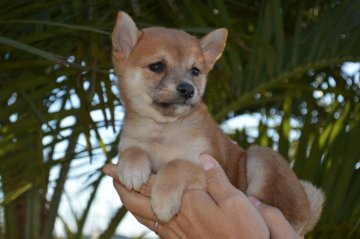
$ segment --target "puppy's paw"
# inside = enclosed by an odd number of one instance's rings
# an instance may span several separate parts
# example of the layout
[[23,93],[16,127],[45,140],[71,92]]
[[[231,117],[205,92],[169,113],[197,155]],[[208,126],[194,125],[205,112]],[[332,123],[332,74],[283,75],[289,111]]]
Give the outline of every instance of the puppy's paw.
[[179,212],[183,193],[187,190],[197,189],[206,191],[206,175],[199,165],[190,161],[177,159],[170,162],[158,171],[152,190],[151,205],[154,212],[160,221],[167,222]]
[[123,157],[119,162],[117,166],[117,171],[120,182],[126,186],[130,190],[134,189],[135,190],[139,190],[144,183],[146,183],[151,173],[151,164],[149,158],[145,155],[136,155],[131,157]]
[[[163,222],[167,222],[171,220],[171,218],[175,216],[178,212],[180,208],[181,204],[181,200],[183,192],[183,188],[177,187],[173,188],[169,190],[162,189],[158,187],[159,188],[153,188],[153,190],[151,200],[151,205],[154,212],[158,219]],[[154,185],[155,187],[160,185]]]

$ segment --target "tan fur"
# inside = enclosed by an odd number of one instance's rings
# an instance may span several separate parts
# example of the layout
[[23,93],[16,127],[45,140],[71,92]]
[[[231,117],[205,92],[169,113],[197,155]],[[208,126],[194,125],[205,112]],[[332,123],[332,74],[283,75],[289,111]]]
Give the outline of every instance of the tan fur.
[[[201,99],[205,89],[207,74],[220,56],[225,45],[227,34],[226,29],[217,29],[199,40],[183,31],[158,27],[144,28],[140,32],[127,14],[119,12],[112,36],[114,65],[119,81],[120,93],[126,109],[119,149],[120,155],[118,170],[120,181],[130,189],[138,190],[142,183],[146,181],[151,171],[158,174],[152,190],[152,207],[159,220],[168,221],[178,212],[183,192],[192,189],[206,190],[206,178],[204,173],[196,162],[200,154],[207,153],[217,159],[233,185],[250,195],[258,196],[264,202],[278,207],[296,230],[301,234],[303,228],[307,227],[313,209],[304,189],[286,161],[278,154],[270,149],[259,147],[251,147],[247,152],[227,138],[211,117]],[[182,83],[190,84],[194,89],[192,96],[184,99],[177,88]],[[162,72],[153,72],[149,65],[161,61],[165,66]],[[191,75],[194,66],[201,71],[199,75]],[[316,209],[319,216],[321,209]],[[314,222],[319,219],[316,215]]]
[[151,202],[153,209],[160,221],[169,221],[173,215],[174,215],[179,211],[181,204],[182,193],[189,190],[194,190],[198,189],[203,190],[206,188],[206,177],[201,167],[197,164],[191,161],[179,159],[176,159],[166,164],[158,173],[153,186]]
[[247,160],[248,186],[246,193],[249,195],[255,196],[261,200],[280,209],[289,222],[299,234],[301,233],[310,214],[310,208],[309,201],[302,186],[294,173],[290,168],[289,164],[283,159],[281,155],[268,148],[256,146],[251,146],[247,152],[248,157]]

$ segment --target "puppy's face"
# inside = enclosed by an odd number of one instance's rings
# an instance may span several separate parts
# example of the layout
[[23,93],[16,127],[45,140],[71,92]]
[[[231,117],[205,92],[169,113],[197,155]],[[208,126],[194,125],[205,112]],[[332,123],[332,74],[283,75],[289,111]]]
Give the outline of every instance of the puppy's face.
[[137,29],[135,24],[129,16],[122,12],[118,14],[116,25],[112,34],[113,48],[113,57],[115,69],[118,76],[121,96],[127,110],[132,110],[145,117],[149,117],[159,122],[166,122],[173,121],[192,112],[200,102],[205,89],[206,81],[206,76],[221,53],[225,45],[227,33],[225,29],[215,30],[200,40],[182,31],[157,27],[146,28],[141,31]]

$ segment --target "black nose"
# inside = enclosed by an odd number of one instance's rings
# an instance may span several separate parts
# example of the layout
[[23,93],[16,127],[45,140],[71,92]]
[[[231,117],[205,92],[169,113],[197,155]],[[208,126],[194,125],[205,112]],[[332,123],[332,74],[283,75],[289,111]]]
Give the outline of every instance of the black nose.
[[194,90],[194,86],[188,83],[180,83],[177,87],[177,91],[178,91],[180,96],[186,99],[188,99],[192,97],[193,97],[195,89]]

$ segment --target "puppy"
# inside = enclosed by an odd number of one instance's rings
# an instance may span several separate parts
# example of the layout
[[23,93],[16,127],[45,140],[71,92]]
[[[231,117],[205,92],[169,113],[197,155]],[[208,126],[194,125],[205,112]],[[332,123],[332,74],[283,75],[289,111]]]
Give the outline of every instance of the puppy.
[[126,110],[119,147],[118,175],[121,182],[129,189],[138,190],[148,179],[151,173],[158,173],[153,186],[151,199],[152,209],[160,221],[168,221],[179,211],[183,191],[195,189],[206,190],[206,175],[197,162],[200,154],[209,154],[219,161],[232,184],[244,192],[280,209],[292,226],[301,236],[312,229],[320,217],[324,198],[322,192],[309,183],[299,181],[287,163],[279,154],[268,148],[253,146],[246,151],[233,142],[226,136],[212,119],[201,99],[204,93],[207,75],[221,55],[226,43],[227,29],[217,29],[198,39],[180,30],[157,27],[151,27],[139,30],[132,19],[125,12],[119,12],[112,35],[113,53],[113,61],[124,106]]

